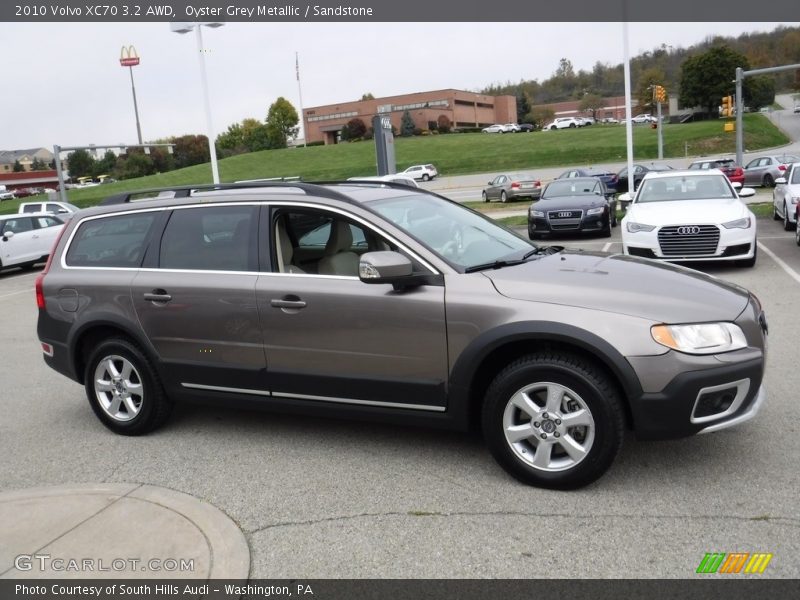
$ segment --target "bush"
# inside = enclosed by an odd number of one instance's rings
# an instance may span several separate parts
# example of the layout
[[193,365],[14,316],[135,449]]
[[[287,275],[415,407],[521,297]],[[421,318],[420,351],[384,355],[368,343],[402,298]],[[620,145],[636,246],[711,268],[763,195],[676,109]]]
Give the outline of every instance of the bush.
[[443,114],[438,117],[437,122],[437,128],[440,133],[449,133],[452,128],[452,124],[450,120],[446,115]]

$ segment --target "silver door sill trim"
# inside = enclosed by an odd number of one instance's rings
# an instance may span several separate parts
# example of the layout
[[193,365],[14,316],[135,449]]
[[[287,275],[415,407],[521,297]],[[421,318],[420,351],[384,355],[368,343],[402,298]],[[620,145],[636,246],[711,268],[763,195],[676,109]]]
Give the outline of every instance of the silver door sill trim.
[[412,404],[388,402],[331,397],[285,393],[281,392],[277,393],[272,393],[268,391],[249,389],[188,383],[181,382],[181,386],[185,388],[203,390],[237,393],[270,397],[320,401],[344,404],[351,404],[382,407],[430,411],[435,412],[444,412],[447,408],[438,406]]

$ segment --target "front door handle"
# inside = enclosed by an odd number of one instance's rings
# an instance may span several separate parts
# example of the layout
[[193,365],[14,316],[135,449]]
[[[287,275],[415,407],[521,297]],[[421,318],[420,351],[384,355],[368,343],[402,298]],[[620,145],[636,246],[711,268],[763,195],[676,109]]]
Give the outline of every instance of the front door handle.
[[306,302],[302,300],[295,296],[291,296],[281,299],[273,299],[270,301],[270,305],[275,308],[288,309],[301,309],[306,307]]
[[150,301],[154,302],[165,303],[171,301],[172,296],[168,294],[165,290],[161,289],[155,289],[148,293],[144,293],[143,296],[146,301]]

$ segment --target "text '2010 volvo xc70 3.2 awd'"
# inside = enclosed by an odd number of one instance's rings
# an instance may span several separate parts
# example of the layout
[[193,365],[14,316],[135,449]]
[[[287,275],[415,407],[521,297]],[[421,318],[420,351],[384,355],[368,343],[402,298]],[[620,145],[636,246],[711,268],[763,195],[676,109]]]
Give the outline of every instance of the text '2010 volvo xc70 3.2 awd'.
[[634,257],[539,246],[472,210],[427,191],[381,182],[228,184],[116,196],[76,215],[66,226],[36,284],[39,335],[46,364],[84,386],[92,409],[107,428],[124,435],[143,434],[165,423],[174,401],[250,402],[276,410],[461,429],[480,428],[494,457],[511,475],[528,484],[561,489],[581,487],[599,478],[612,464],[628,427],[642,438],[673,438],[719,430],[752,418],[763,402],[766,321],[759,300],[745,289],[685,268]]

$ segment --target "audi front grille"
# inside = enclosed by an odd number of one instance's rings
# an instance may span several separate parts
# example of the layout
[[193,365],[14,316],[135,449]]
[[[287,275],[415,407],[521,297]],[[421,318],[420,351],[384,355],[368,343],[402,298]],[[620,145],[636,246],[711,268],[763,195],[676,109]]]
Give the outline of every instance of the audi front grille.
[[554,210],[548,212],[548,219],[552,230],[576,230],[580,229],[583,214],[583,210]]
[[717,252],[721,230],[716,225],[682,225],[663,227],[658,234],[658,240],[662,255],[666,257],[691,257],[714,256]]

